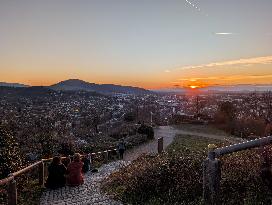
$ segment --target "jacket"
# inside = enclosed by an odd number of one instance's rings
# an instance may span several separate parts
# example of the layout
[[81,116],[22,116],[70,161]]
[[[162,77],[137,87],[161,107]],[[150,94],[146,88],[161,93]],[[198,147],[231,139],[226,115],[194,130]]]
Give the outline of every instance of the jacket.
[[84,183],[82,171],[83,164],[80,160],[80,162],[76,162],[74,161],[70,163],[67,168],[68,177],[67,178],[67,184],[70,186],[76,186],[80,185]]

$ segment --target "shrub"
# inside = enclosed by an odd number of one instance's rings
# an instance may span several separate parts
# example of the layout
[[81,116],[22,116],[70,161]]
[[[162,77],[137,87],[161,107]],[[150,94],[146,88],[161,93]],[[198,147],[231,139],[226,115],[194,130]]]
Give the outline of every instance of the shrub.
[[148,136],[147,137],[150,139],[153,139],[154,137],[154,131],[152,127],[144,124],[143,124],[138,128],[137,132],[140,134],[144,134]]
[[135,204],[144,204],[148,203],[151,204],[155,201],[158,204],[172,204],[176,203],[183,204],[183,203],[187,204],[193,201],[201,201],[202,185],[202,165],[201,165],[204,154],[203,150],[198,150],[191,152],[186,146],[178,147],[180,145],[173,144],[170,152],[162,155],[153,156],[143,155],[135,161],[129,166],[124,168],[119,172],[112,174],[104,186],[112,194],[119,199],[125,202]]
[[136,120],[136,113],[134,112],[128,112],[130,113],[126,113],[124,116],[124,121],[128,122],[132,122]]
[[[144,155],[132,162],[132,164],[124,168],[119,172],[113,174],[108,178],[103,187],[107,191],[112,194],[118,199],[131,204],[202,204],[202,163],[206,156],[207,152],[206,148],[209,143],[216,143],[221,146],[223,144],[219,141],[189,136],[183,136],[176,139],[174,143],[169,147],[168,152],[161,155],[153,156]],[[222,162],[222,168],[221,191],[220,196],[223,204],[256,204],[256,202],[263,204],[271,204],[271,192],[263,182],[260,176],[260,166],[263,159],[263,155],[260,149],[253,149],[228,155],[221,158]]]
[[21,155],[19,149],[18,143],[16,142],[14,137],[2,126],[0,124],[0,179],[7,177],[9,174],[19,170],[22,166],[22,162]]
[[131,135],[126,137],[125,139],[126,143],[126,148],[131,148],[135,146],[139,145],[147,141],[148,139],[147,140],[147,135],[139,134],[134,134],[136,135]]

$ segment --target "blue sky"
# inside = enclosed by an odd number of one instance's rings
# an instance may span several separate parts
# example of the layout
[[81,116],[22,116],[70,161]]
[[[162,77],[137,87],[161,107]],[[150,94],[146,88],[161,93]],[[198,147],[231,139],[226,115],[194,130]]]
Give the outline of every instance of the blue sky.
[[[202,65],[219,62],[236,61],[240,59],[252,59],[272,56],[272,29],[271,25],[272,13],[272,0],[266,0],[136,0],[48,0],[44,1],[38,0],[1,0],[0,8],[0,81],[19,82],[30,84],[49,84],[68,78],[78,78],[92,82],[103,83],[114,83],[147,87],[171,87],[174,83],[185,84],[184,79],[200,78],[208,84],[254,83],[254,80],[233,81],[225,82],[205,80],[211,74],[215,77],[244,75],[272,75],[271,61],[269,60],[264,63],[249,65],[246,70],[241,64],[229,65],[218,68],[218,63],[213,67],[192,68],[186,71],[178,68]],[[259,80],[258,78],[257,83],[272,83],[272,78],[267,78]]]

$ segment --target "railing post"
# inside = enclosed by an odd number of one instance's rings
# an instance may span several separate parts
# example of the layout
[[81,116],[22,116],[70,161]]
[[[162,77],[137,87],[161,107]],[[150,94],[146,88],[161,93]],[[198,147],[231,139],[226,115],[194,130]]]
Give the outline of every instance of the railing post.
[[107,150],[103,152],[104,158],[104,163],[108,163],[108,151]]
[[118,152],[116,148],[111,151],[112,159],[114,160],[118,159]]
[[95,157],[96,153],[91,153],[91,167],[94,168]]
[[221,169],[221,164],[220,160],[216,159],[214,153],[215,146],[214,145],[210,146],[209,144],[209,152],[208,157],[203,163],[203,194],[204,204],[215,205],[220,204],[220,198],[219,193],[220,189]]
[[108,160],[111,160],[111,154],[112,150],[108,150]]
[[162,153],[163,149],[163,137],[159,137],[161,138],[158,138],[158,152],[159,154]]
[[[103,158],[103,155],[99,150],[97,153],[97,155],[98,163],[102,162],[99,160],[101,160],[101,155]],[[103,159],[102,157],[102,161]]]
[[17,187],[15,179],[14,178],[9,182],[8,187],[8,205],[17,205]]
[[44,178],[47,179],[48,175],[48,164],[47,160],[44,164]]
[[44,186],[44,182],[45,178],[44,173],[45,175],[44,163],[42,160],[41,163],[39,165],[39,185]]

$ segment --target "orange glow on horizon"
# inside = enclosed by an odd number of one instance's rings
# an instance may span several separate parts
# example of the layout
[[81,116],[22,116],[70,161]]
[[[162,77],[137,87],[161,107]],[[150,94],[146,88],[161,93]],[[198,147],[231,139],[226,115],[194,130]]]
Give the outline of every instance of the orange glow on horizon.
[[190,82],[185,82],[185,85],[182,87],[194,90],[201,88],[204,88],[212,85],[205,82],[194,79],[189,79],[191,80],[187,80]]
[[190,85],[191,90],[192,89],[196,89],[201,87],[200,86],[194,85]]

